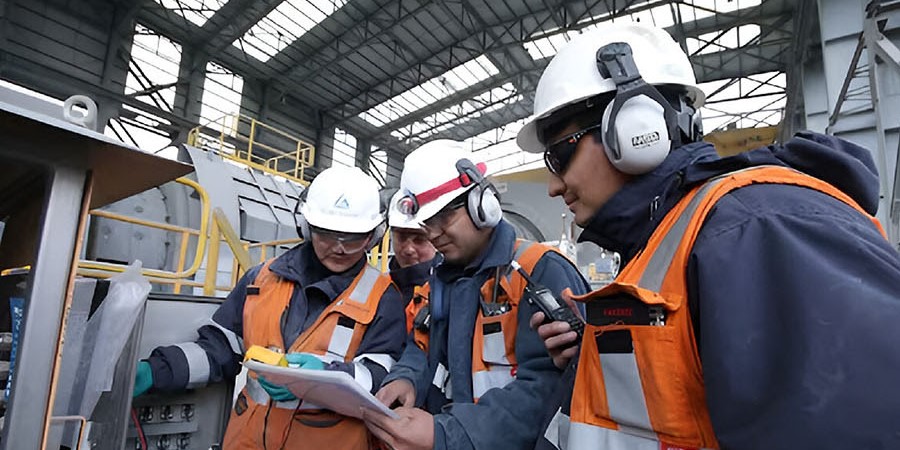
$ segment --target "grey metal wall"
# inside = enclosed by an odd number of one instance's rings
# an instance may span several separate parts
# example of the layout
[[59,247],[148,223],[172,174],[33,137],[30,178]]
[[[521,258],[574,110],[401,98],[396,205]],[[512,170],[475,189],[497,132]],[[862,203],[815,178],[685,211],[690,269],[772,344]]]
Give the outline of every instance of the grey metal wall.
[[[828,132],[859,144],[871,150],[881,178],[881,201],[877,215],[895,244],[900,240],[900,229],[896,216],[891,218],[891,210],[897,197],[895,192],[898,146],[900,134],[900,73],[895,64],[882,60],[874,63],[875,90],[868,72],[872,67],[869,49],[864,49],[856,67],[849,67],[861,37],[867,27],[866,14],[867,0],[817,0],[821,48],[806,61],[803,68],[802,85],[806,116],[806,127],[815,131]],[[880,16],[887,21],[883,34],[894,46],[900,45],[900,10],[895,9]],[[845,93],[841,95],[845,80],[851,71],[850,82]],[[832,120],[833,112],[841,101],[840,113]]]

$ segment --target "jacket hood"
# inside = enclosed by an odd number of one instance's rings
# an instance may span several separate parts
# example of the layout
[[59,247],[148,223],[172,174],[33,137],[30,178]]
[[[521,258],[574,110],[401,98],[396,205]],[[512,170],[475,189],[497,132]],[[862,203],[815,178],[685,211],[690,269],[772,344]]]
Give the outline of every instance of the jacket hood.
[[653,171],[629,182],[604,205],[590,221],[580,236],[578,241],[588,241],[621,254],[624,264],[642,248],[665,214],[693,187],[719,175],[746,168],[767,165],[789,167],[829,183],[853,198],[864,210],[873,215],[878,208],[879,190],[877,170],[870,152],[864,148],[844,140],[807,131],[798,133],[787,142],[759,148],[730,157],[719,158],[711,144],[704,142],[693,143],[673,150],[663,163]]

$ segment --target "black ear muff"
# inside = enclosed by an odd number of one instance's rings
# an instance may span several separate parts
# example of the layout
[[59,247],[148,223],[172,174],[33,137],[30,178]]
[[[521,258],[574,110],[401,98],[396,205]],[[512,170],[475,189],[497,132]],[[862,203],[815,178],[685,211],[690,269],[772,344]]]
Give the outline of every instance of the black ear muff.
[[300,193],[294,209],[294,215],[296,228],[298,236],[299,237],[305,240],[309,239],[309,225],[306,219],[301,212],[302,205],[305,203],[307,197],[308,187]]
[[367,251],[371,250],[375,247],[381,244],[388,227],[387,220],[387,213],[390,197],[387,197],[389,201],[380,201],[380,213],[382,221],[372,232],[372,237],[368,246],[367,247]]
[[616,85],[616,95],[604,112],[602,126],[602,140],[610,161],[620,171],[631,174],[640,174],[650,172],[661,163],[672,149],[681,145],[678,113],[655,87],[644,81],[634,61],[631,48],[627,43],[618,42],[609,44],[599,49],[596,55],[597,67],[603,77],[612,79]]
[[496,226],[502,218],[502,210],[495,187],[487,180],[470,160],[464,158],[459,160],[456,165],[461,178],[463,177],[469,182],[462,184],[466,186],[476,184],[467,194],[467,211],[476,228],[491,228]]

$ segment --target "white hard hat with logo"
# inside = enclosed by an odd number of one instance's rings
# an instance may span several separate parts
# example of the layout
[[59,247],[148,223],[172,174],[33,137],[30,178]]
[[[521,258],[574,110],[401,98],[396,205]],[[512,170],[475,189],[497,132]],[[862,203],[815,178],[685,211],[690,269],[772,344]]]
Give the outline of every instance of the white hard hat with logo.
[[525,151],[536,153],[543,152],[546,146],[539,137],[537,122],[567,106],[590,99],[600,94],[616,92],[617,86],[612,78],[603,76],[598,68],[597,52],[606,45],[619,42],[627,44],[631,47],[635,65],[646,83],[652,85],[675,85],[685,89],[692,105],[695,109],[702,105],[705,99],[704,93],[698,88],[691,64],[686,55],[670,35],[662,29],[631,23],[604,23],[597,28],[575,37],[556,54],[542,74],[537,87],[534,100],[534,113],[517,134],[517,144]]
[[379,194],[379,186],[373,178],[355,167],[336,166],[324,170],[316,176],[305,192],[305,199],[298,210],[307,224],[323,229],[347,233],[366,233],[374,230],[384,221]]

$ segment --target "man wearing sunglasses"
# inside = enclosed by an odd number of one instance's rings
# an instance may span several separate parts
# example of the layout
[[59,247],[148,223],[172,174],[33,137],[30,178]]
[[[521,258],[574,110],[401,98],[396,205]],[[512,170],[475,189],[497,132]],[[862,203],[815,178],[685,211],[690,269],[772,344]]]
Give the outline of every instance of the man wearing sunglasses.
[[[155,349],[149,358],[139,363],[135,396],[151,388],[167,392],[232,379],[239,371],[245,350],[257,345],[284,354],[288,364],[307,369],[341,370],[348,373],[367,390],[375,391],[401,352],[406,335],[401,297],[388,276],[367,264],[366,253],[385,231],[384,218],[376,181],[357,168],[335,167],[322,171],[309,186],[298,204],[297,229],[306,242],[246,272],[209,322],[198,330],[198,341]],[[362,422],[299,400],[291,391],[251,372],[233,407],[222,447],[230,449],[368,449],[373,441]]]
[[558,367],[579,356],[569,419],[556,421],[559,440],[541,442],[549,448],[718,448],[741,449],[784,448],[900,448],[900,391],[895,386],[900,370],[900,327],[900,259],[874,217],[879,201],[878,173],[868,150],[830,136],[803,131],[787,142],[720,159],[711,144],[702,142],[696,111],[704,102],[686,55],[664,30],[633,24],[607,23],[570,41],[550,62],[538,83],[533,116],[518,133],[517,142],[527,152],[542,153],[550,174],[549,195],[563,199],[584,231],[579,238],[620,253],[625,267],[612,285],[577,299],[586,303],[586,324],[580,348],[570,346],[577,337],[563,321],[544,324],[540,312],[531,319]]
[[513,259],[531,274],[531,278],[557,294],[565,285],[580,293],[588,287],[578,271],[564,256],[541,244],[516,239],[514,228],[503,220],[499,200],[492,184],[484,177],[486,165],[473,163],[460,142],[441,140],[422,145],[406,158],[395,208],[411,221],[419,223],[440,254],[427,287],[427,314],[417,316],[413,338],[376,396],[389,406],[398,406],[399,420],[366,414],[366,422],[372,432],[394,449],[533,449],[545,403],[553,401],[552,393],[560,377],[536,333],[527,322],[536,309],[523,298],[525,279],[510,267]]

